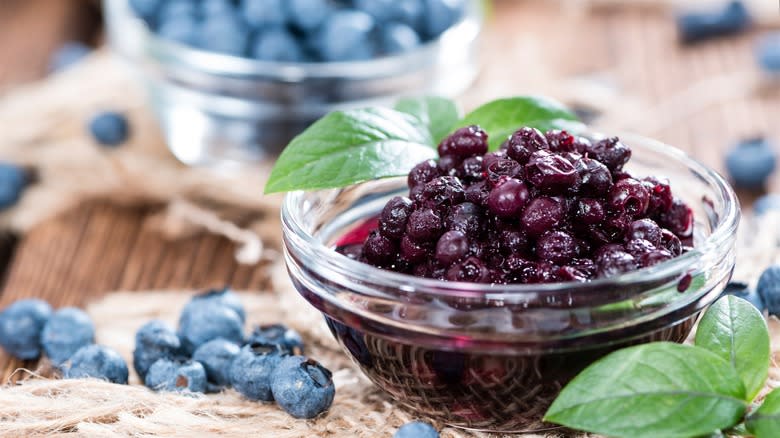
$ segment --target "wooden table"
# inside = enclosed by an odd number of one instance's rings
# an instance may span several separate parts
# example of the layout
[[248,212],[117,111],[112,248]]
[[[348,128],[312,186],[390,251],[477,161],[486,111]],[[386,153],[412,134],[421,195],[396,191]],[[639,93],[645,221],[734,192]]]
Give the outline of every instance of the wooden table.
[[[495,93],[531,92],[526,87],[528,76],[551,74],[571,76],[608,74],[621,91],[656,103],[708,77],[752,68],[752,39],[755,33],[689,47],[679,47],[673,22],[667,13],[633,8],[601,10],[596,14],[583,14],[552,1],[497,0],[486,34],[485,69],[478,90],[490,90],[496,77],[517,78]],[[264,289],[269,283],[264,267],[238,266],[233,258],[233,244],[221,238],[205,235],[169,243],[144,227],[144,222],[158,207],[131,209],[104,204],[88,204],[40,225],[22,238],[0,237],[0,308],[21,297],[39,296],[56,305],[80,305],[108,291],[221,287],[227,284],[240,289]],[[63,39],[85,36],[82,12],[95,13],[88,3],[42,0],[16,0],[0,14],[0,90],[20,81],[42,77],[47,54]],[[721,169],[722,151],[736,138],[763,132],[780,142],[780,98],[753,98],[717,106],[675,123],[656,137],[686,149],[708,164]],[[23,364],[0,354],[0,376],[5,375]],[[22,15],[29,25],[8,20],[9,14]],[[32,26],[49,30],[29,39]],[[47,11],[42,16],[32,11]]]

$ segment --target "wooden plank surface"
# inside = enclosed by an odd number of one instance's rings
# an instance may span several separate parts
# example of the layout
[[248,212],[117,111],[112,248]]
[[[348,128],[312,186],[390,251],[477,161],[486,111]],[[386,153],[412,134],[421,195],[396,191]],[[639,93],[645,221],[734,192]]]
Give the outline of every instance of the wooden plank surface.
[[[559,2],[500,0],[496,4],[485,38],[485,70],[474,92],[482,100],[501,94],[536,91],[527,87],[539,82],[540,75],[592,76],[606,74],[621,93],[639,96],[650,102],[660,102],[696,83],[713,76],[750,69],[754,34],[710,42],[690,48],[678,47],[673,22],[666,13],[620,7],[590,15],[562,8]],[[104,204],[92,204],[81,207],[39,226],[18,240],[0,236],[0,298],[0,308],[21,297],[43,297],[55,305],[80,305],[111,290],[131,290],[199,288],[217,287],[229,284],[236,288],[262,290],[269,286],[264,266],[238,266],[233,257],[234,245],[224,239],[212,236],[198,236],[174,242],[166,241],[144,223],[159,207],[131,209]],[[750,98],[718,105],[675,123],[656,135],[661,140],[688,150],[707,164],[721,168],[723,149],[739,137],[761,133],[780,139],[780,98]],[[9,39],[4,17],[0,14],[0,60],[0,86],[40,76],[42,58],[58,37],[49,36],[48,43],[37,43],[34,60],[17,61],[18,48],[7,46]],[[0,354],[0,376],[4,376],[21,365]],[[66,28],[72,17],[61,9],[59,15],[49,19],[58,20],[54,28]],[[48,5],[65,3],[42,0]],[[8,266],[2,275],[2,261]],[[10,252],[13,242],[17,248]]]

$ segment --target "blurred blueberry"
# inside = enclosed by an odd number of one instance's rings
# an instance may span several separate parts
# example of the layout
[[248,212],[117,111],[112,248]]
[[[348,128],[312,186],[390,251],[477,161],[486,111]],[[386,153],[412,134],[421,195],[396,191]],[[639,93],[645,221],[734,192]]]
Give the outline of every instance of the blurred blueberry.
[[756,290],[749,288],[748,284],[741,282],[733,281],[728,283],[722,294],[725,295],[732,295],[746,300],[755,306],[761,313],[765,309],[765,305],[761,297]]
[[171,18],[161,23],[158,29],[157,34],[162,38],[182,44],[194,46],[198,43],[199,27],[197,20],[193,17],[184,15],[179,17]]
[[387,22],[397,19],[401,13],[399,9],[400,4],[398,0],[354,0],[353,3],[356,8],[371,15],[377,22]]
[[420,0],[396,0],[395,2],[397,14],[394,18],[394,20],[408,25],[418,32],[418,34],[422,31],[424,8],[424,3]]
[[9,208],[17,203],[30,181],[27,172],[21,167],[12,163],[4,162],[0,161],[0,211]]
[[780,32],[776,32],[765,36],[760,39],[756,46],[756,58],[761,68],[770,73],[780,73]]
[[42,330],[52,313],[52,309],[49,304],[44,301],[36,299],[27,299],[14,302],[0,313],[0,345],[12,356],[24,360],[37,359],[41,353],[40,337]]
[[207,381],[206,372],[203,366],[199,362],[193,361],[180,361],[164,359],[158,359],[149,369],[144,381],[145,385],[151,389],[157,391],[180,392],[205,393],[207,386]]
[[320,26],[331,13],[333,9],[327,0],[287,0],[286,4],[288,20],[297,28],[305,32],[311,31]]
[[284,2],[283,0],[242,0],[241,7],[244,18],[251,26],[258,27],[280,26],[285,24],[287,19]]
[[271,386],[274,399],[278,405],[295,418],[313,418],[325,411],[331,406],[335,393],[335,387],[332,380],[332,373],[316,361],[300,356],[288,356],[278,364],[271,377]]
[[57,49],[49,59],[48,72],[56,72],[61,71],[77,63],[91,53],[92,49],[88,46],[80,42],[67,42]]
[[748,28],[751,22],[749,13],[742,1],[736,0],[730,2],[721,9],[706,11],[696,11],[679,14],[677,18],[677,25],[681,40],[687,43],[695,42],[715,37],[734,34],[742,31]]
[[220,339],[215,339],[200,346],[193,354],[193,360],[200,362],[206,371],[207,377],[209,382],[219,386],[224,386],[229,384],[230,378],[229,374],[230,366],[232,362],[241,350],[238,346],[233,343]]
[[768,194],[762,196],[755,201],[753,205],[753,210],[755,215],[761,215],[766,213],[770,211],[780,211],[780,194]]
[[242,19],[235,14],[229,13],[223,13],[221,14],[205,17],[201,25],[198,46],[202,49],[230,55],[241,56],[245,54],[248,46],[249,31]]
[[81,348],[63,365],[63,376],[67,379],[92,378],[107,380],[109,382],[119,384],[127,384],[128,380],[128,369],[126,363],[117,352],[107,347],[93,344]]
[[393,54],[405,52],[414,48],[420,44],[420,39],[416,32],[409,26],[401,23],[389,23],[382,28],[380,37],[381,41],[382,51],[387,54]]
[[185,310],[180,317],[178,333],[184,351],[191,354],[200,346],[214,339],[221,338],[239,345],[243,344],[243,325],[241,319],[235,311],[228,307],[216,305],[198,305]]
[[128,121],[123,113],[112,111],[106,111],[97,114],[92,118],[89,124],[89,130],[96,142],[105,146],[117,146],[122,144],[128,139],[130,131]]
[[95,327],[89,316],[82,310],[72,307],[66,307],[55,312],[46,323],[41,334],[41,343],[46,354],[56,366],[66,361],[81,348],[94,342]]
[[756,289],[771,315],[780,316],[780,265],[774,265],[767,268],[760,276]]
[[162,1],[155,19],[157,23],[162,23],[169,20],[185,17],[195,18],[198,14],[198,3],[191,0],[167,0],[163,2]]
[[245,321],[246,313],[240,298],[227,287],[226,288],[209,290],[193,296],[189,302],[187,303],[182,311],[182,317],[185,317],[192,309],[203,305],[208,306],[220,306],[227,307],[234,311],[239,317],[242,323]]
[[250,400],[273,401],[273,396],[271,390],[271,375],[278,364],[282,361],[284,354],[277,344],[269,344],[254,343],[244,347],[232,362],[229,373],[231,386]]
[[129,0],[129,4],[134,13],[146,21],[148,22],[152,22],[157,13],[161,4],[165,1],[163,0]]
[[372,17],[364,12],[346,9],[332,13],[319,32],[318,49],[324,61],[340,61],[363,60],[372,58],[374,54],[374,49],[371,44],[371,35],[375,27],[375,23]]
[[440,435],[434,427],[428,423],[419,421],[414,421],[407,423],[400,427],[393,436],[393,438],[439,438]]
[[251,48],[251,54],[255,59],[267,61],[292,62],[300,62],[304,60],[304,55],[300,46],[293,35],[282,27],[260,32],[256,37]]
[[167,324],[159,320],[153,320],[143,325],[136,333],[135,338],[135,348],[133,352],[133,364],[136,371],[143,381],[151,365],[160,359],[167,359],[172,360],[181,354],[181,344],[179,338],[173,329]]
[[301,337],[299,333],[281,324],[273,324],[269,325],[263,325],[255,327],[249,336],[247,343],[276,344],[280,346],[282,350],[289,354],[303,354],[304,345]]
[[235,12],[236,8],[235,4],[230,0],[202,0],[200,8],[202,16],[208,16],[223,13],[231,13]]
[[776,153],[770,143],[765,138],[755,138],[740,142],[737,146],[727,153],[725,162],[727,170],[732,180],[737,187],[749,189],[759,189],[765,185],[767,179],[774,170],[776,165]]
[[432,39],[437,37],[454,24],[462,17],[465,7],[465,0],[423,0],[425,5],[424,20],[424,31],[427,37]]

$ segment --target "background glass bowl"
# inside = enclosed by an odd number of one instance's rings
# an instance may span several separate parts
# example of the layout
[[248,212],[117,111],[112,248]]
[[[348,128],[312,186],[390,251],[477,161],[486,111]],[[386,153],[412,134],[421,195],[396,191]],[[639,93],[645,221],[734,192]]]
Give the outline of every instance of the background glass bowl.
[[462,428],[495,431],[537,431],[552,427],[540,420],[562,387],[576,374],[599,357],[624,346],[653,341],[681,342],[688,336],[700,311],[720,296],[735,264],[735,234],[739,218],[739,204],[732,190],[719,175],[678,150],[655,141],[632,136],[621,137],[634,150],[627,169],[633,174],[669,177],[673,191],[693,208],[695,219],[695,248],[682,256],[646,269],[585,283],[562,283],[531,285],[491,285],[430,280],[382,270],[345,257],[332,249],[341,236],[378,214],[389,197],[408,193],[404,178],[375,181],[343,189],[289,193],[283,203],[282,216],[287,266],[293,283],[301,295],[323,313],[334,336],[365,374],[399,403],[417,413]]
[[478,41],[482,29],[483,3],[479,0],[470,0],[464,17],[438,38],[406,53],[366,61],[321,63],[288,63],[268,62],[204,51],[159,38],[131,11],[127,0],[103,0],[109,39],[113,49],[131,65],[147,90],[152,108],[160,122],[170,149],[179,160],[190,165],[213,165],[257,162],[269,154],[274,155],[296,135],[311,123],[331,111],[349,108],[393,104],[400,95],[434,95],[453,97],[466,90],[478,74],[479,58]]

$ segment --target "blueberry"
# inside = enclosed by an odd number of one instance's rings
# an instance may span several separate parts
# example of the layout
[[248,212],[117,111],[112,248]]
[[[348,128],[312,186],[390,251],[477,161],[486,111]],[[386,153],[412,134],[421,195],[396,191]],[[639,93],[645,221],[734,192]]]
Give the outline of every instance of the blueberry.
[[106,146],[117,146],[123,143],[128,139],[129,133],[129,124],[125,116],[120,113],[112,111],[107,111],[98,114],[93,117],[89,123],[89,130],[95,140],[100,144]]
[[41,352],[40,336],[44,326],[52,314],[52,310],[48,303],[35,299],[18,300],[5,309],[0,315],[0,345],[11,355],[19,359],[26,360],[38,359]]
[[73,41],[64,44],[53,53],[49,60],[48,71],[51,72],[56,72],[61,71],[77,63],[90,54],[92,49],[88,46],[80,42]]
[[282,27],[261,32],[256,36],[251,48],[251,54],[255,59],[267,61],[294,62],[302,62],[305,58],[303,51],[293,35]]
[[414,421],[407,423],[400,427],[393,436],[393,438],[439,438],[439,434],[433,426],[427,423],[419,421]]
[[271,374],[284,357],[285,355],[278,345],[274,344],[253,343],[245,346],[232,362],[229,372],[231,385],[240,393],[250,400],[273,401],[273,396],[271,390]]
[[758,63],[763,70],[772,73],[780,73],[780,32],[775,32],[760,39],[756,46],[755,52]]
[[401,5],[398,0],[354,0],[353,3],[356,8],[370,15],[379,22],[386,22],[401,18],[402,14]]
[[207,381],[206,372],[203,366],[199,362],[193,361],[176,361],[165,359],[159,359],[150,367],[144,381],[146,386],[153,390],[158,391],[204,393],[207,387]]
[[241,3],[241,8],[244,18],[250,25],[255,27],[280,26],[285,24],[287,18],[284,2],[283,0],[243,0]]
[[[223,13],[230,13],[235,11],[235,4],[230,0],[203,0],[200,6],[201,16],[208,16]],[[247,1],[243,2],[247,4]]]
[[181,344],[179,338],[173,329],[167,324],[162,321],[154,320],[145,324],[136,332],[135,339],[135,348],[133,354],[133,364],[136,371],[143,381],[150,367],[159,359],[167,359],[171,360],[179,356],[181,352]]
[[47,356],[57,365],[66,361],[81,348],[94,342],[95,329],[90,317],[82,310],[72,307],[66,307],[55,312],[46,323],[41,334],[41,343]]
[[21,167],[11,163],[0,161],[0,211],[16,204],[21,197],[24,190],[30,182],[26,171]]
[[392,54],[406,52],[420,45],[420,39],[417,33],[408,25],[400,23],[389,23],[382,28],[380,38],[382,51],[387,54]]
[[330,14],[332,9],[327,0],[287,0],[286,4],[288,19],[294,26],[303,31],[308,32],[313,30],[321,25]]
[[92,344],[81,348],[63,365],[63,374],[66,379],[93,378],[108,380],[108,382],[120,384],[127,384],[128,380],[128,369],[126,363],[117,352],[104,346]]
[[762,215],[770,211],[780,211],[780,194],[769,194],[762,196],[755,201],[753,205],[753,210],[756,215]]
[[765,305],[763,300],[757,291],[749,288],[748,284],[740,282],[732,281],[727,284],[723,292],[723,295],[733,295],[746,300],[755,306],[758,310],[763,312]]
[[740,32],[749,27],[750,23],[750,16],[745,6],[742,1],[736,0],[730,2],[722,10],[689,12],[678,15],[677,20],[677,25],[681,40],[687,43],[695,42],[715,37],[734,34]]
[[199,36],[199,26],[197,20],[193,17],[185,15],[183,16],[173,17],[161,23],[157,31],[158,35],[162,38],[178,43],[192,46],[196,46]]
[[214,305],[198,305],[184,311],[179,321],[178,334],[181,340],[184,351],[192,353],[200,346],[214,339],[221,338],[239,345],[243,343],[242,321],[237,313],[229,307]]
[[196,17],[198,14],[198,3],[191,0],[166,0],[161,3],[154,19],[159,23],[172,19],[188,16],[192,18]]
[[255,327],[249,337],[247,343],[278,344],[283,351],[289,354],[303,354],[303,341],[299,333],[281,324],[272,324],[270,325],[263,325]]
[[242,56],[246,53],[248,45],[249,34],[248,30],[242,20],[236,14],[230,13],[223,13],[207,17],[206,16],[200,27],[198,46],[202,49],[229,55]]
[[780,265],[774,265],[767,268],[760,276],[756,289],[770,314],[780,316]]
[[465,0],[423,0],[425,6],[424,21],[423,25],[425,34],[428,38],[435,38],[457,22],[463,15],[465,4]]
[[221,306],[230,308],[238,315],[242,323],[245,321],[246,313],[243,305],[240,299],[236,294],[227,288],[209,290],[192,297],[185,307],[182,312],[183,317],[195,307],[202,305],[211,306]]
[[731,178],[736,186],[753,190],[762,188],[765,184],[767,179],[774,170],[776,166],[776,154],[772,145],[765,138],[753,138],[741,142],[734,147],[726,156],[725,162],[726,168]]
[[151,22],[157,13],[160,7],[160,5],[164,3],[164,0],[129,0],[129,5],[135,14],[148,22]]
[[193,360],[200,362],[206,371],[209,382],[219,386],[226,386],[229,382],[229,371],[231,363],[240,351],[239,347],[233,343],[220,339],[215,339],[200,346],[193,354]]
[[332,373],[316,361],[300,356],[289,356],[280,362],[273,373],[271,379],[271,386],[274,398],[279,406],[295,418],[313,418],[326,410],[331,406],[335,393],[335,387],[332,380]]
[[345,9],[332,13],[320,30],[318,37],[318,49],[321,57],[326,61],[346,61],[370,59],[374,54],[375,49],[372,45],[371,35],[374,30],[375,22],[371,16],[361,11]]

